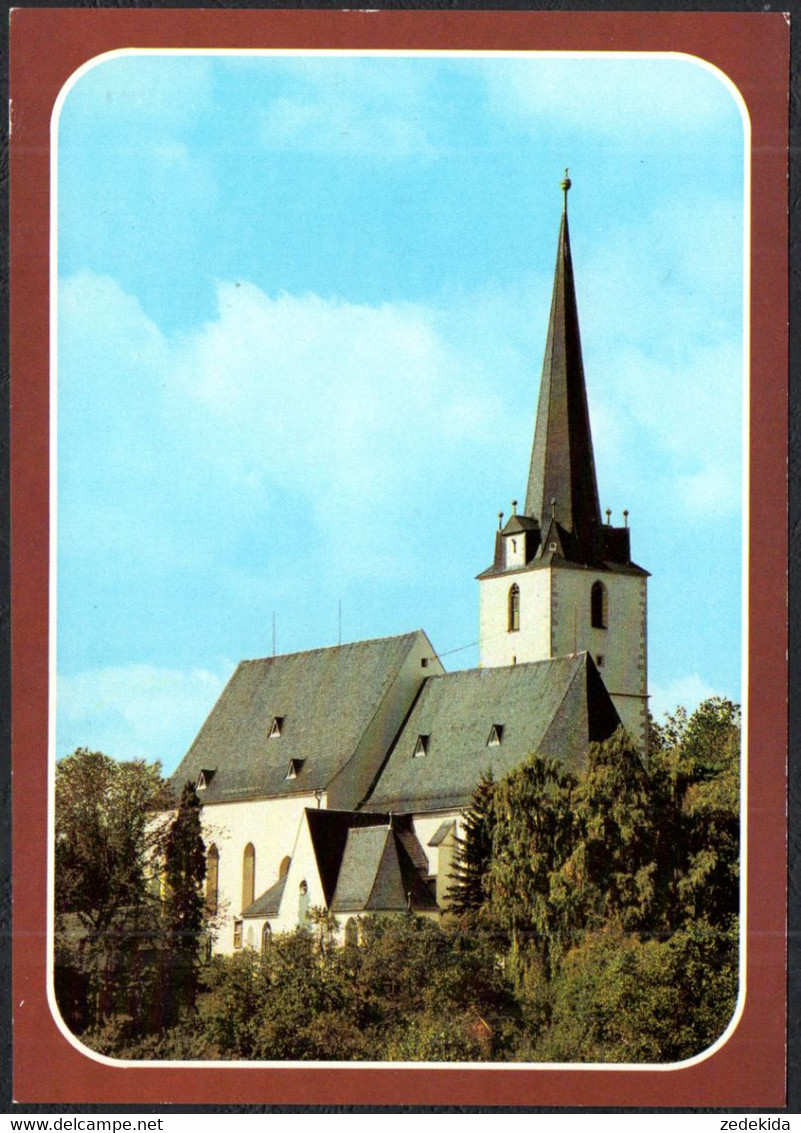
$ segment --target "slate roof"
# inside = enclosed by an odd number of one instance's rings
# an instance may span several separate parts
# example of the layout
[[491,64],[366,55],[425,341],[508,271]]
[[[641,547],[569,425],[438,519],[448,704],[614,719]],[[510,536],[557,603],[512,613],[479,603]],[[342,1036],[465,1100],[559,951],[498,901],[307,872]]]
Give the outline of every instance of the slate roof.
[[253,917],[267,917],[277,915],[286,883],[286,874],[274,884],[241,913],[242,918]]
[[[567,191],[571,185],[568,178],[561,184],[565,194],[558,241],[554,279],[524,511],[522,516],[513,516],[502,533],[527,532],[526,565],[514,569],[529,570],[558,565],[643,575],[648,573],[631,561],[629,529],[602,524],[584,371],[567,211]],[[500,541],[497,537],[493,565],[478,576],[481,580],[505,572]],[[537,540],[535,519],[542,527],[542,538]]]
[[420,872],[415,866],[395,830],[389,824],[376,827],[352,828],[349,832],[340,867],[336,890],[330,907],[333,912],[351,912],[404,911],[410,908],[416,911],[437,910],[437,905]]
[[[419,631],[405,635],[347,644],[341,646],[241,662],[170,781],[177,794],[188,779],[195,783],[201,770],[214,772],[200,796],[204,804],[307,793],[324,789],[352,757],[361,738],[417,639]],[[274,717],[281,717],[280,737],[267,737]],[[287,779],[291,761],[296,761],[296,775]]]
[[[589,743],[609,737],[619,725],[620,720],[592,659],[585,653],[538,662],[504,667],[468,670],[427,679],[362,809],[420,813],[459,809],[469,805],[482,773],[490,771],[497,780],[535,752],[559,758],[566,767],[577,772],[583,765]],[[504,726],[500,745],[486,746],[493,723]],[[422,734],[429,735],[425,756],[413,757],[417,737]]]
[[[426,882],[428,862],[425,852],[412,831],[410,820],[404,816],[396,817],[386,813],[342,811],[306,808],[304,812],[327,907],[334,912],[379,912],[406,911],[410,905],[413,911],[436,911],[438,906]],[[273,917],[278,914],[287,879],[285,875],[242,912],[242,918]]]
[[562,526],[575,535],[588,554],[592,553],[595,532],[602,527],[582,356],[567,214],[567,191],[561,220],[552,297],[525,508],[526,515],[538,518],[543,525],[551,518],[551,501],[555,499],[555,517]]

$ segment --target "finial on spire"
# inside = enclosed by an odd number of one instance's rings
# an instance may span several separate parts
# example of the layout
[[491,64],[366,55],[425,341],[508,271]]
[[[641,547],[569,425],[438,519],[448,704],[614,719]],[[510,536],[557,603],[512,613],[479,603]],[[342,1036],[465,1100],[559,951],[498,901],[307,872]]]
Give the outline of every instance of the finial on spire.
[[624,520],[624,524],[627,529],[628,526],[628,521],[629,513],[628,509],[624,509],[623,514]]
[[511,505],[513,509],[513,515],[516,515],[516,510],[518,501],[515,499],[511,501]]
[[500,531],[502,528],[504,513],[503,511],[499,511],[498,516],[498,521],[499,519],[498,527]]
[[561,182],[561,188],[564,194],[564,207],[566,212],[567,206],[567,195],[572,183],[569,177],[569,172],[568,168],[565,168],[565,172],[563,180]]
[[605,512],[606,516],[607,527],[611,525],[611,509],[607,508]]

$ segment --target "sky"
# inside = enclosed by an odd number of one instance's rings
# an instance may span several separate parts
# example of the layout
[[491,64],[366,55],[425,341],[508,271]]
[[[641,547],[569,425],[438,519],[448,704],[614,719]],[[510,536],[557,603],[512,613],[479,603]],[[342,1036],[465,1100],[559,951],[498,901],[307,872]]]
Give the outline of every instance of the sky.
[[81,746],[176,767],[239,659],[264,656],[279,653],[336,644],[348,641],[425,629],[449,670],[477,664],[478,573],[490,564],[498,512],[524,496],[553,275],[565,167],[569,167],[571,239],[601,505],[618,525],[629,509],[633,559],[649,570],[649,684],[654,715],[719,694],[740,701],[744,128],[735,98],[718,74],[682,56],[316,56],[131,54],[106,58],[80,76],[66,95],[58,122],[57,571],[57,757]]

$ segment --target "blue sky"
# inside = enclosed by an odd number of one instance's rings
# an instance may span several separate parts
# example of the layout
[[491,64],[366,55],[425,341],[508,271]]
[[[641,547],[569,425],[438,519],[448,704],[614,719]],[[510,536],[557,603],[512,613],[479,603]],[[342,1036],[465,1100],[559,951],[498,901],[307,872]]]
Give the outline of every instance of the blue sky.
[[561,204],[560,179],[569,165],[571,235],[602,509],[630,510],[634,559],[651,571],[649,633],[650,690],[655,713],[714,694],[740,697],[743,127],[734,97],[715,74],[683,57],[126,56],[107,58],[81,76],[66,96],[58,126],[58,756],[86,745],[120,758],[142,756],[175,767],[239,658],[270,654],[274,613],[279,653],[336,643],[340,600],[344,641],[425,628],[450,669],[476,664],[477,575],[491,560],[496,514],[525,491]]

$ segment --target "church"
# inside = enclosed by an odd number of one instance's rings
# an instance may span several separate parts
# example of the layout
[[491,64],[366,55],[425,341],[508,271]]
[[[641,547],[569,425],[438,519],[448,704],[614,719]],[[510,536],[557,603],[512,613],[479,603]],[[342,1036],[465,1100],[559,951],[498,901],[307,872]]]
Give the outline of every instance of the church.
[[335,916],[345,938],[356,931],[356,917],[406,911],[438,919],[445,909],[462,814],[485,772],[499,780],[536,750],[578,771],[592,742],[606,740],[621,723],[643,752],[647,734],[647,572],[631,560],[628,512],[622,527],[612,526],[610,510],[602,518],[596,478],[568,225],[569,178],[566,173],[551,306],[525,503],[504,522],[501,512],[490,565],[479,576],[479,668],[447,673],[423,629],[392,637],[240,662],[171,780],[177,794],[189,779],[201,798],[207,858],[206,903],[216,925],[214,951],[227,954],[308,923],[310,909],[321,908]]

